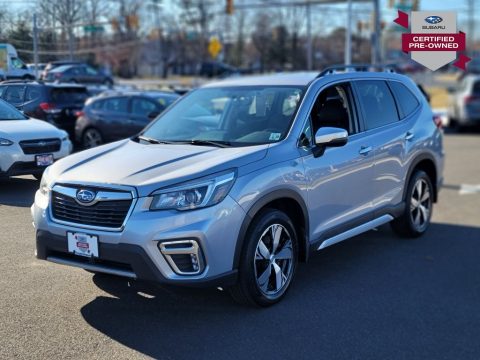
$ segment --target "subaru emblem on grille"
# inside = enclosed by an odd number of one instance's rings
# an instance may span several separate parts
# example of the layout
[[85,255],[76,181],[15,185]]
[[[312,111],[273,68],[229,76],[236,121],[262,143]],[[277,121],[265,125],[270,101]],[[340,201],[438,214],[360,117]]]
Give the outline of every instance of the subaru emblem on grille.
[[93,191],[87,190],[85,189],[81,189],[77,191],[76,197],[79,202],[86,204],[88,204],[94,201],[96,196],[96,193]]

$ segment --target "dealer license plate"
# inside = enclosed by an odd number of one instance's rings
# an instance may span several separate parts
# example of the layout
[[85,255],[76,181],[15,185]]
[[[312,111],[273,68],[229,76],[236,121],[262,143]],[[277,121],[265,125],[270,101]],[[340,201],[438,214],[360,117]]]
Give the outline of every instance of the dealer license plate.
[[45,167],[50,165],[53,164],[54,160],[53,154],[45,154],[43,155],[36,155],[35,159],[36,161],[36,165],[40,167]]
[[88,257],[99,257],[98,246],[98,236],[83,233],[79,233],[67,232],[68,247],[68,251],[76,255]]

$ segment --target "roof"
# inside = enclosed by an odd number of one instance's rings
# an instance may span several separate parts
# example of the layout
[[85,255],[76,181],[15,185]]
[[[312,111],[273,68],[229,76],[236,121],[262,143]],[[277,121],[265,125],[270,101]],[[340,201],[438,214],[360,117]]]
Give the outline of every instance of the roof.
[[262,75],[231,77],[221,81],[216,81],[203,86],[206,87],[218,87],[241,86],[254,86],[258,85],[269,86],[307,86],[319,73],[317,72],[293,72],[289,73],[281,73]]
[[317,78],[321,78],[328,79],[328,78],[350,80],[348,79],[375,78],[403,79],[406,77],[400,74],[387,71],[353,71],[326,73],[320,76],[321,72],[302,72],[280,73],[264,75],[248,76],[234,77],[219,81],[211,82],[202,87],[224,87],[247,86],[295,86],[304,87]]

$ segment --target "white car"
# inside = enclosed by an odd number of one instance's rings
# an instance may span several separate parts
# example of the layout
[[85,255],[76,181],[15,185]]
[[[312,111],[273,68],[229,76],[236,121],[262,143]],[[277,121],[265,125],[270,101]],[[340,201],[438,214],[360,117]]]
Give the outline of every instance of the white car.
[[29,118],[9,104],[0,99],[0,178],[21,175],[32,175],[39,179],[47,166],[51,165],[54,161],[64,157],[70,154],[72,150],[72,145],[67,133],[44,121]]

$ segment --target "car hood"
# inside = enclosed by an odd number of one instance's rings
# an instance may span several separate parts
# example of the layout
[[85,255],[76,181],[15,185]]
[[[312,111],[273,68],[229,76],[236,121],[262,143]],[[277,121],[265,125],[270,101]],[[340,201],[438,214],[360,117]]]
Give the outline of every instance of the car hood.
[[47,122],[35,119],[29,119],[27,120],[0,120],[0,137],[9,139],[10,140],[16,142],[23,140],[30,140],[52,138],[60,138],[67,135],[65,132],[48,123]]
[[131,186],[136,188],[139,196],[146,196],[157,189],[197,178],[228,169],[237,168],[263,159],[267,153],[268,145],[230,148],[219,148],[207,146],[198,146],[178,144],[141,144],[131,140],[123,140],[118,142],[81,152],[62,159],[50,167],[49,177],[57,183],[68,183],[84,185],[98,185],[102,186],[117,185]]

